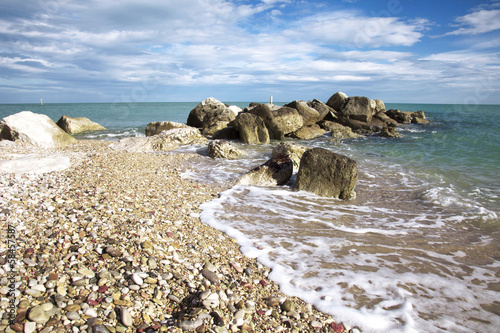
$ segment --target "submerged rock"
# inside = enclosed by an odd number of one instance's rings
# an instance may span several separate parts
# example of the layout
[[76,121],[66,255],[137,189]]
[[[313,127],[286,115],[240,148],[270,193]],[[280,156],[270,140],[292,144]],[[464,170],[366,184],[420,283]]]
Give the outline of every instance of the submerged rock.
[[337,154],[322,148],[314,148],[305,152],[302,156],[295,186],[296,189],[311,192],[321,196],[338,198],[343,199],[351,199],[355,198],[355,194],[354,189],[356,185],[358,169],[355,161],[345,156]]
[[239,179],[235,184],[246,185],[255,185],[268,186],[283,185],[291,178],[293,171],[293,162],[288,154],[279,154],[260,166],[253,169]]
[[208,155],[213,158],[219,158],[234,159],[243,154],[243,152],[238,149],[225,140],[212,140],[208,145]]
[[59,127],[69,134],[76,134],[84,132],[106,130],[106,128],[95,122],[94,122],[87,118],[83,117],[79,117],[75,118],[64,115],[58,120],[57,124]]

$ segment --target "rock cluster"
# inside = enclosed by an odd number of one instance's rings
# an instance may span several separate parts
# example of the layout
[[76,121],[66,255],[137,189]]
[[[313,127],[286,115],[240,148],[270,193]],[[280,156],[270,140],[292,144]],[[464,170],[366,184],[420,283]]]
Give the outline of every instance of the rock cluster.
[[[0,303],[0,331],[13,332],[219,332],[360,332],[338,322],[295,297],[287,297],[280,292],[277,284],[268,279],[269,269],[242,255],[234,241],[224,234],[200,222],[198,205],[217,196],[223,189],[181,179],[181,174],[188,166],[189,160],[200,155],[130,153],[110,149],[107,141],[80,141],[74,145],[43,152],[63,154],[71,158],[72,166],[64,171],[16,176],[0,172],[0,220],[3,230],[7,230],[7,223],[15,228],[16,251],[13,267],[7,261],[7,251],[3,246],[0,251],[0,274],[2,299]],[[41,152],[35,147],[15,146],[2,147],[1,160],[13,154]],[[8,319],[7,312],[11,298],[15,301],[16,316],[11,324]],[[15,279],[15,298],[9,296],[10,290],[8,276]],[[6,245],[6,232],[1,232],[0,243]]]
[[337,92],[329,98],[326,104],[316,99],[308,102],[302,101],[294,101],[281,107],[273,104],[266,104],[252,103],[246,108],[236,113],[230,112],[228,106],[212,98],[208,98],[191,111],[188,118],[188,125],[201,129],[204,135],[210,138],[225,139],[239,139],[245,143],[256,144],[266,144],[273,140],[282,140],[286,137],[302,139],[311,139],[323,136],[328,131],[334,140],[347,139],[379,133],[383,136],[399,137],[397,130],[388,128],[396,128],[398,124],[419,123],[428,123],[422,110],[417,112],[393,110],[386,111],[385,104],[380,100],[372,100],[366,97],[358,96],[349,97],[341,92]]

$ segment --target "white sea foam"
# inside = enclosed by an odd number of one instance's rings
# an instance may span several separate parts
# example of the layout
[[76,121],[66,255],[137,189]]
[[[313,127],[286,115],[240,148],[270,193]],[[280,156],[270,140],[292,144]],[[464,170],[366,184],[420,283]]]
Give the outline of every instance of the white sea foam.
[[[469,266],[465,271],[460,260],[467,259],[466,246],[448,254],[435,252],[448,243],[440,233],[452,232],[452,225],[458,223],[454,215],[424,205],[416,208],[419,212],[400,211],[411,206],[378,207],[319,197],[306,192],[296,191],[286,188],[275,188],[237,186],[221,194],[219,199],[202,205],[201,220],[227,233],[238,241],[244,254],[253,257],[272,269],[271,278],[279,283],[285,293],[298,296],[325,312],[334,315],[336,319],[361,326],[364,332],[427,332],[447,329],[456,332],[469,332],[468,317],[499,323],[498,319],[482,312],[480,304],[491,302],[499,293],[483,289],[489,283],[494,283],[493,267],[483,268]],[[425,250],[417,247],[423,240],[430,246]],[[428,228],[433,228],[435,236],[426,234]],[[483,281],[480,285],[471,281]],[[492,240],[484,239],[485,244]]]

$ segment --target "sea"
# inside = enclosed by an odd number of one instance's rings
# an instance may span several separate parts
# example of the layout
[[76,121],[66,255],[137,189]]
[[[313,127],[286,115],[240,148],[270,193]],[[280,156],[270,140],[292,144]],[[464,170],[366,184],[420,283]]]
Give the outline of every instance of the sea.
[[[271,187],[238,185],[225,191],[217,198],[202,205],[200,217],[203,222],[223,231],[238,241],[243,253],[271,268],[270,278],[278,283],[284,293],[300,297],[337,320],[366,332],[500,332],[500,105],[386,104],[386,108],[414,111],[423,110],[431,123],[402,125],[398,129],[403,138],[384,138],[373,136],[332,142],[328,135],[312,140],[287,140],[311,147],[321,147],[357,160],[359,172],[355,200],[347,201],[323,197],[293,189],[296,173],[288,183],[282,186]],[[63,115],[88,118],[105,126],[108,130],[77,135],[77,139],[118,140],[126,137],[143,136],[147,123],[154,121],[172,121],[185,123],[189,113],[199,102],[177,103],[30,104],[0,104],[0,118],[24,110],[45,114],[56,121]],[[210,159],[204,146],[185,147],[170,153],[189,152],[199,153],[182,177],[213,184],[226,184],[270,158],[272,149],[278,142],[267,145],[234,144],[247,153],[238,160]],[[243,107],[249,104],[225,102]]]

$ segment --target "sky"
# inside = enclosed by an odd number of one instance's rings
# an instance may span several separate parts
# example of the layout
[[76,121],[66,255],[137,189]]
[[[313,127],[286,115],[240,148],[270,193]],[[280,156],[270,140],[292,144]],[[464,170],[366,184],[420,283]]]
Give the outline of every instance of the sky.
[[0,103],[38,103],[42,97],[45,103],[84,102],[150,102],[201,101],[210,96],[223,101],[267,101],[271,95],[275,101],[311,100],[316,98],[325,102],[338,90],[350,96],[365,96],[391,103],[500,104],[500,0],[336,0],[54,0],[0,0]]

